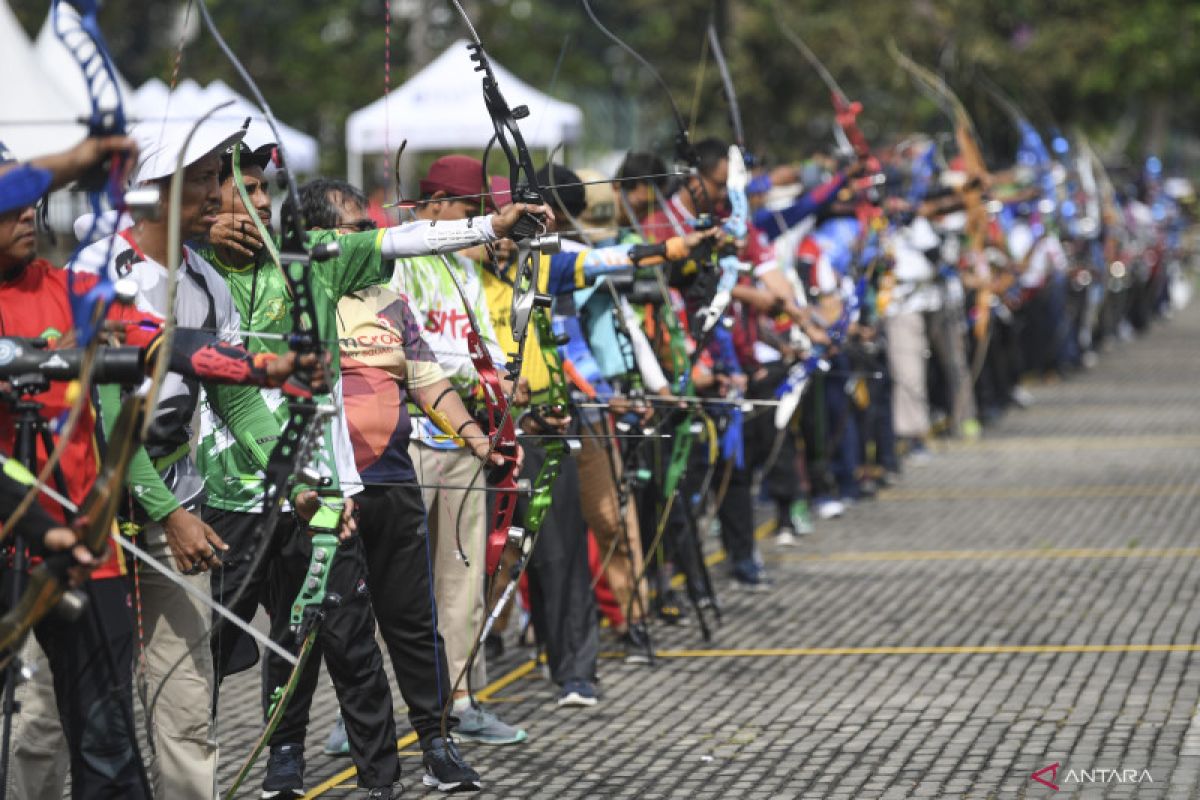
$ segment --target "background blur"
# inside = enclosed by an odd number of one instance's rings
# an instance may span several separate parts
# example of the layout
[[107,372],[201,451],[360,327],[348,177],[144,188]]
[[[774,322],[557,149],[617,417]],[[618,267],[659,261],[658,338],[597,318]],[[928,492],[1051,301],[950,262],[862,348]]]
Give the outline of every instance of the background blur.
[[[1139,163],[1149,153],[1161,156],[1168,172],[1194,173],[1200,165],[1200,101],[1192,86],[1200,67],[1200,4],[1178,0],[898,0],[780,0],[779,11],[816,52],[851,97],[864,103],[863,128],[868,137],[881,142],[910,130],[945,131],[940,112],[893,64],[884,47],[889,36],[918,61],[937,69],[967,103],[995,163],[1010,163],[1017,139],[1002,110],[982,87],[988,80],[1003,89],[1042,130],[1083,130],[1110,164]],[[385,32],[391,16],[391,87],[397,87],[467,31],[446,0],[273,0],[267,2],[212,0],[211,7],[223,34],[254,75],[281,120],[317,138],[322,171],[344,175],[346,116],[382,96],[385,83]],[[654,63],[670,85],[685,116],[695,118],[697,134],[729,135],[726,108],[711,57],[705,57],[704,27],[715,14],[735,81],[752,150],[770,162],[796,158],[830,147],[831,114],[825,85],[777,30],[772,2],[759,0],[594,0],[593,6],[603,22]],[[535,87],[584,110],[584,139],[572,152],[571,162],[634,146],[668,152],[672,126],[661,91],[645,71],[598,32],[574,0],[463,0],[492,57]],[[182,0],[106,0],[100,19],[120,70],[135,88],[154,76],[170,84],[180,42],[185,44],[179,74],[204,84],[220,78],[240,92],[246,91],[192,14],[185,24]],[[49,10],[46,0],[0,0],[9,4],[29,37],[36,36]],[[383,180],[382,162],[363,177]]]

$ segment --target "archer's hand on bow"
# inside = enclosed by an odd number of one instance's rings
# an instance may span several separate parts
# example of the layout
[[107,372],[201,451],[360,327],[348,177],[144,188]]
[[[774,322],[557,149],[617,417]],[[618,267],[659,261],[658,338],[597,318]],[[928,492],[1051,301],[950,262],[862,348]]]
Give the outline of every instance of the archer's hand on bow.
[[[293,501],[296,514],[305,521],[310,521],[322,505],[323,501],[318,492],[314,490],[306,490],[299,493]],[[355,508],[354,503],[350,498],[346,498],[341,513],[341,524],[338,534],[339,541],[346,541],[357,531],[357,524],[354,513]]]
[[125,184],[137,162],[138,149],[134,139],[124,136],[105,136],[101,137],[89,137],[66,151],[34,159],[30,162],[33,166],[49,170],[53,176],[51,189],[56,189],[83,177],[91,170],[112,157],[120,157],[123,170],[115,178],[121,186]]
[[265,357],[266,385],[271,388],[283,387],[297,371],[304,373],[304,385],[311,392],[322,393],[327,391],[325,367],[324,359],[314,353],[300,353],[290,351],[276,357],[272,354],[259,354]]
[[230,549],[211,527],[200,519],[199,516],[179,507],[169,514],[162,522],[167,543],[179,571],[186,575],[193,575],[220,567],[222,563],[219,554]]
[[527,377],[523,375],[518,378],[514,391],[513,382],[507,378],[501,378],[501,386],[505,395],[511,395],[513,405],[520,406],[525,406],[529,404],[531,400],[531,392],[529,382]]
[[68,585],[72,588],[78,588],[88,579],[103,560],[90,552],[86,546],[79,542],[79,534],[69,527],[55,527],[46,531],[43,541],[44,548],[50,552],[64,552],[70,550],[75,563],[67,569]]
[[554,215],[548,206],[520,203],[515,203],[507,206],[498,213],[491,215],[493,230],[497,238],[507,238],[515,225],[527,214],[544,218],[550,222],[554,221]]
[[683,241],[689,252],[695,251],[710,242],[718,242],[724,234],[720,227],[714,227],[705,230],[697,231],[690,231],[683,236]]
[[520,420],[520,428],[526,433],[532,435],[562,435],[566,433],[572,421],[571,416],[564,412],[550,412],[538,414],[532,413],[524,415]]
[[265,245],[252,218],[247,214],[240,212],[218,214],[217,222],[212,225],[209,232],[210,243],[220,252],[225,252],[253,260]]
[[[609,412],[615,417],[619,418],[629,414],[635,414],[643,424],[649,421],[655,412],[653,406],[642,399],[616,395],[609,400]],[[669,387],[664,390],[669,392]]]

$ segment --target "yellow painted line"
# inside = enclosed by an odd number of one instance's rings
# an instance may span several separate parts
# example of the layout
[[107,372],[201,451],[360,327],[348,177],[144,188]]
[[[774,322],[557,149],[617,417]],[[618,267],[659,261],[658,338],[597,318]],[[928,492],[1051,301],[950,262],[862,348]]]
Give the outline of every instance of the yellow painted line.
[[[484,700],[524,677],[535,669],[536,663],[533,659],[519,665],[500,678],[485,687],[476,694],[477,699]],[[316,798],[350,780],[356,776],[356,770],[353,766],[338,773],[319,784],[304,795],[304,800]],[[403,750],[418,741],[418,736],[414,731],[397,740],[397,750]]]
[[1033,486],[977,488],[957,490],[935,489],[889,489],[879,493],[879,500],[896,502],[1007,499],[1049,499],[1126,498],[1200,495],[1200,483],[1185,484],[1147,485],[1100,485],[1051,487]]
[[[485,700],[529,674],[537,665],[531,660],[518,666],[477,693],[477,699]],[[336,774],[315,787],[304,795],[304,800],[318,797],[332,789],[355,777],[357,771],[352,767]],[[776,524],[773,519],[759,525],[755,531],[755,538],[762,540],[774,530]],[[397,748],[401,750],[416,742],[419,737],[413,732],[397,740]],[[725,560],[727,554],[722,550],[707,557],[704,562],[711,567]],[[685,577],[681,574],[672,578],[672,586],[677,588],[682,585]]]
[[654,655],[661,658],[735,658],[886,655],[944,655],[949,654],[980,655],[1015,654],[1108,653],[1151,653],[1155,652],[1182,653],[1200,652],[1200,644],[1177,644],[1067,645],[1014,645],[851,647],[829,648],[781,648],[706,650],[660,650]]
[[985,438],[971,442],[951,442],[941,446],[948,451],[1001,451],[1028,452],[1046,450],[1112,450],[1200,448],[1200,436],[1194,435],[1171,436],[1167,435],[1143,435],[1139,436],[1083,436],[1073,437],[1063,436],[994,438]]
[[1200,558],[1200,547],[1181,548],[1059,548],[992,550],[938,550],[884,551],[852,551],[821,554],[776,554],[771,560],[785,562],[881,562],[1034,559],[1142,558]]

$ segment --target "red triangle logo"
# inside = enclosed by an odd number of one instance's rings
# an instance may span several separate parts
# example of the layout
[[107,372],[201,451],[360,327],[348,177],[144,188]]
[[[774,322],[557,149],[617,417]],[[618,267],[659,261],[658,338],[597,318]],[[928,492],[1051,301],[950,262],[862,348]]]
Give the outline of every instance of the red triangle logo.
[[[1059,791],[1059,786],[1052,782],[1051,779],[1057,779],[1057,773],[1060,763],[1056,762],[1035,772],[1031,775],[1031,779],[1056,791]],[[1049,772],[1049,779],[1042,777]]]

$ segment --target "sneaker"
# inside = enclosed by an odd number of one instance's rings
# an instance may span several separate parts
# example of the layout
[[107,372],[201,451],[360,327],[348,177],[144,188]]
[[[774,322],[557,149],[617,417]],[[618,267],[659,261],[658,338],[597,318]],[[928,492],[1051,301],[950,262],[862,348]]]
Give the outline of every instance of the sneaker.
[[597,704],[597,696],[595,688],[591,682],[579,680],[571,680],[564,684],[557,702],[559,707],[590,707]]
[[845,507],[843,503],[837,500],[831,499],[819,501],[816,507],[818,517],[822,520],[829,520],[837,518],[843,515],[845,511]]
[[392,786],[389,786],[373,788],[369,790],[366,796],[367,800],[392,800],[393,796]]
[[934,459],[929,450],[922,444],[914,444],[910,449],[906,457],[906,462],[915,467],[919,467],[927,465]]
[[732,575],[738,588],[749,592],[765,592],[771,588],[771,583],[762,567],[751,559],[734,564]]
[[424,785],[445,792],[469,792],[478,791],[483,787],[479,774],[464,762],[454,743],[439,737],[434,737],[423,754],[423,762],[426,772],[422,779]]
[[261,798],[268,800],[275,798],[299,798],[304,796],[303,783],[305,764],[303,744],[285,744],[271,747],[266,774],[262,786]]
[[524,730],[505,723],[492,713],[468,698],[464,705],[460,706],[460,701],[456,701],[453,710],[454,715],[458,718],[459,723],[453,734],[454,738],[489,745],[504,745],[520,743],[527,739],[527,734]]
[[1012,390],[1010,394],[1012,402],[1022,409],[1030,407],[1035,401],[1034,395],[1025,386],[1017,385]]
[[645,623],[630,623],[626,633],[620,638],[625,649],[624,662],[629,664],[647,665],[653,663],[653,649],[650,637]]
[[349,756],[350,752],[348,738],[345,727],[344,720],[339,713],[332,728],[330,730],[325,744],[323,749],[323,753],[330,756],[339,757],[344,757]]
[[679,600],[678,594],[671,588],[658,595],[656,612],[660,620],[668,625],[683,626],[690,624],[686,611]]
[[777,546],[782,546],[786,547],[795,546],[797,542],[795,531],[789,526],[778,526],[774,537],[774,541]]
[[982,434],[982,427],[979,421],[973,418],[969,418],[962,423],[960,427],[960,431],[963,438],[968,441],[976,441],[980,439]]
[[806,535],[813,532],[813,527],[807,501],[801,499],[797,499],[790,505],[789,512],[792,530],[798,535]]

